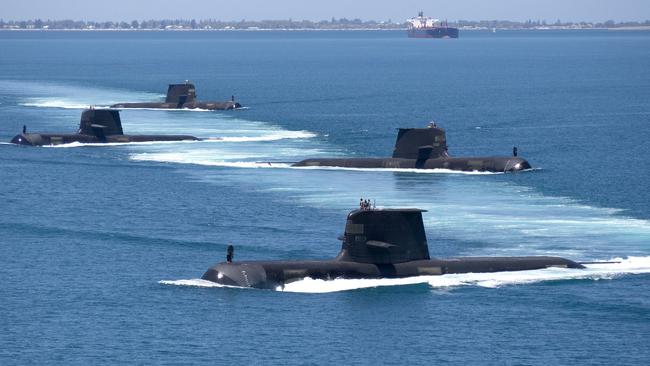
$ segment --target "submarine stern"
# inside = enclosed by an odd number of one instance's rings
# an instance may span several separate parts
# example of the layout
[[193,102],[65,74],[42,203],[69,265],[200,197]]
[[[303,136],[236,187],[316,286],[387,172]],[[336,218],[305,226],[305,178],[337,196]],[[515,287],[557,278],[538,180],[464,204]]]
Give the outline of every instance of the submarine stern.
[[523,257],[467,257],[449,258],[441,260],[444,273],[454,274],[461,273],[483,273],[498,272],[521,271],[536,270],[550,268],[559,268],[584,269],[585,267],[581,264],[565,258],[548,256],[527,256]]

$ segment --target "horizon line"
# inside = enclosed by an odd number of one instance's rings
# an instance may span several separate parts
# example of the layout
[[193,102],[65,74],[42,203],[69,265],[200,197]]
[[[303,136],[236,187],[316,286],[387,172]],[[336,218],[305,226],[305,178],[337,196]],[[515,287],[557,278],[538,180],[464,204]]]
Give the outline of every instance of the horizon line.
[[[290,22],[337,23],[342,21],[347,22],[378,23],[402,24],[408,21],[406,19],[400,22],[394,21],[390,18],[383,20],[352,18],[341,17],[341,18],[332,17],[329,19],[322,19],[318,20],[310,19],[295,19],[292,17],[281,19],[236,19],[227,20],[211,18],[187,18],[183,17],[175,18],[129,18],[118,20],[98,20],[86,18],[37,18],[5,19],[0,16],[0,21],[7,22],[25,22],[38,21],[59,22],[66,21],[103,23],[112,22],[114,23],[140,21],[184,21],[234,23],[255,22]],[[608,19],[599,21],[573,20],[567,20],[563,21],[559,18],[554,18],[552,21],[545,18],[530,18],[525,20],[499,19],[456,19],[451,21],[456,22],[507,22],[516,23],[543,22],[550,24],[554,24],[559,22],[563,24],[574,24],[583,23],[592,24],[613,22],[616,23],[639,23],[650,22],[650,18],[642,20],[620,20]]]

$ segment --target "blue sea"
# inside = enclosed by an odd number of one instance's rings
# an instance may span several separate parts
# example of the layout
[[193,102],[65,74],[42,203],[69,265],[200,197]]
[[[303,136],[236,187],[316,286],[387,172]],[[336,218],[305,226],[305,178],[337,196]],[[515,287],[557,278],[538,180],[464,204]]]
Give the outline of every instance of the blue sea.
[[[242,32],[11,32],[0,32],[0,316],[0,364],[207,364],[274,364],[645,365],[650,359],[650,32],[578,31],[463,32],[458,40],[410,40],[402,31]],[[235,245],[235,259],[330,259],[338,253],[346,215],[362,197],[372,199],[378,207],[415,207],[428,210],[423,215],[431,256],[500,255],[558,255],[578,261],[614,261],[619,263],[590,265],[584,270],[554,269],[520,272],[431,276],[394,280],[302,280],[277,291],[216,287],[199,279],[207,267],[224,260],[227,244]],[[163,99],[168,83],[194,81],[200,100],[229,100],[232,94],[246,109],[219,112],[193,111],[125,110],[121,113],[125,133],[192,134],[210,141],[89,146],[24,147],[7,144],[26,124],[28,132],[76,132],[83,107]],[[432,120],[446,129],[450,154],[458,156],[510,155],[513,146],[535,167],[529,172],[505,174],[293,168],[287,163],[309,157],[390,156],[398,127],[420,127]]]

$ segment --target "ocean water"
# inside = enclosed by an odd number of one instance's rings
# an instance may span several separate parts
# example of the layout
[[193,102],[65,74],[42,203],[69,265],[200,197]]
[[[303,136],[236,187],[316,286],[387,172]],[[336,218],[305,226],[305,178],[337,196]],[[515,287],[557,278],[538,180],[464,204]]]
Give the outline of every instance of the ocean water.
[[[0,141],[7,142],[26,125],[29,132],[75,132],[82,107],[132,101],[161,100],[168,83],[192,79],[202,100],[228,100],[232,94],[247,108],[228,112],[129,110],[121,112],[125,133],[184,133],[209,139],[199,142],[120,144],[97,146],[77,144],[36,148],[0,144],[0,364],[352,364],[647,364],[650,360],[650,133],[650,32],[577,31],[464,33],[456,40],[413,40],[398,32],[0,32]],[[466,255],[559,255],[579,261],[618,261],[614,264],[589,265],[586,270],[551,269],[525,272],[431,276],[394,280],[302,280],[277,291],[225,288],[198,279],[209,266],[224,259],[228,242],[235,245],[235,260],[330,258],[338,253],[346,213],[355,207],[360,197],[372,198],[379,207],[417,207],[425,209],[424,220],[431,254],[439,257]],[[446,129],[451,155],[509,155],[513,145],[536,169],[518,174],[503,174],[291,168],[289,162],[317,156],[390,156],[397,127],[419,127],[432,119]]]

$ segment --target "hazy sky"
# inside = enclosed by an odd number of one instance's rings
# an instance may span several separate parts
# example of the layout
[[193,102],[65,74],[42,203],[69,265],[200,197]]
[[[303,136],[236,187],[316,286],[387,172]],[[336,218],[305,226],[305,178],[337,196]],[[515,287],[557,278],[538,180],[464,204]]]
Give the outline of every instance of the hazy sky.
[[147,0],[0,0],[0,19],[12,20],[40,18],[44,19],[107,20],[133,20],[170,18],[235,20],[294,19],[324,20],[334,17],[359,18],[365,20],[385,20],[402,21],[422,10],[428,15],[439,18],[474,20],[494,19],[509,20],[545,19],[551,21],[559,19],[563,21],[645,20],[650,18],[650,0],[448,0],[444,1],[422,0],[402,0],[398,1],[376,0],[332,0],[322,1],[300,0]]

